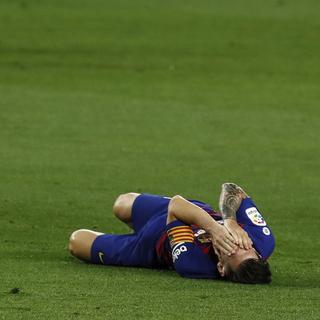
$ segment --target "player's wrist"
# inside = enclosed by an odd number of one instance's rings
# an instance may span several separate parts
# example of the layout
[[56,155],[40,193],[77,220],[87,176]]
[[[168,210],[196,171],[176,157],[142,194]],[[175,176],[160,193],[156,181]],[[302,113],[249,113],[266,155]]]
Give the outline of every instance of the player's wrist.
[[206,230],[209,234],[213,234],[217,233],[217,232],[222,226],[214,220],[212,220],[212,221],[208,227],[207,226]]

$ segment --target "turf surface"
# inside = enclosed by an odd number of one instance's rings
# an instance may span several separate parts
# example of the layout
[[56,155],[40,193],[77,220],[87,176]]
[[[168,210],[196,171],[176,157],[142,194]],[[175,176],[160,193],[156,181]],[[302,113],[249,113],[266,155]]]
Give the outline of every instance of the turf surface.
[[[318,1],[248,1],[70,1],[1,0],[0,5],[0,276],[0,319],[192,319],[196,318],[235,319],[319,319],[320,274],[319,265],[319,165],[320,5]],[[177,194],[207,201],[216,207],[220,184],[225,181],[238,182],[255,199],[276,235],[277,247],[270,261],[274,277],[271,286],[249,286],[220,282],[181,279],[175,272],[90,266],[72,259],[66,250],[68,236],[73,230],[83,227],[112,232],[128,232],[127,228],[112,216],[111,207],[116,194],[133,191],[172,195]]]

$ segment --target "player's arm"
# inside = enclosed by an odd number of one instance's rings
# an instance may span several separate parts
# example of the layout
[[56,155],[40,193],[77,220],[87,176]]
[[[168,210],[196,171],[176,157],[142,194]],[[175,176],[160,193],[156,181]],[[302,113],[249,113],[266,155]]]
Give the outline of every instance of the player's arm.
[[232,235],[241,248],[250,249],[252,246],[252,242],[247,233],[238,224],[236,215],[239,208],[243,200],[248,197],[248,196],[241,187],[233,183],[223,183],[219,202],[219,206],[224,222],[225,226]]
[[216,266],[216,262],[211,259],[209,255],[202,251],[201,247],[195,244],[193,232],[191,226],[179,220],[175,220],[167,225],[166,229],[170,244],[172,256],[172,262],[177,273],[184,277],[190,278],[211,279],[215,279],[219,277],[219,274]]
[[230,255],[235,252],[235,240],[225,227],[222,226],[213,219],[207,212],[180,196],[175,196],[169,201],[167,223],[168,224],[176,220],[179,220],[189,225],[193,224],[198,226],[203,229],[211,235],[212,241],[214,248],[226,254]]

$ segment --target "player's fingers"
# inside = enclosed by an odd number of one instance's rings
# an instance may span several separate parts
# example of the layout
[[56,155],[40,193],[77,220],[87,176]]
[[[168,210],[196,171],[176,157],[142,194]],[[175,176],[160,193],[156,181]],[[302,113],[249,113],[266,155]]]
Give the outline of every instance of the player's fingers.
[[219,248],[220,252],[226,255],[230,256],[235,252],[231,251],[229,250],[231,249],[226,249],[225,247],[221,245]]
[[250,249],[250,244],[249,239],[245,238],[246,239],[242,242],[244,243],[244,247],[248,250]]
[[241,245],[240,247],[243,249],[248,249],[248,236],[246,232],[241,232],[241,234],[239,236],[241,240],[240,239]]
[[233,232],[231,233],[235,241],[235,244],[239,245],[239,243],[241,240],[239,236],[236,232]]
[[248,250],[249,249],[252,247],[252,242],[247,233],[244,233],[243,240],[244,248]]
[[220,254],[223,253],[227,255],[228,255],[228,251],[226,250],[222,247],[221,246],[215,239],[213,242],[212,240],[212,245],[217,256],[220,257]]
[[231,248],[232,246],[232,248],[234,251],[237,246],[237,243],[235,239],[233,237],[230,239],[231,238],[227,238],[227,240],[225,241]]
[[242,250],[243,249],[245,248],[245,245],[242,237],[240,235],[239,240],[239,246]]
[[225,253],[230,255],[234,253],[235,253],[235,249],[236,245],[227,240],[228,241],[222,241],[219,243],[221,247],[222,248],[228,253]]
[[248,249],[251,249],[252,247],[252,242],[250,238],[248,236],[247,241],[247,245]]
[[234,247],[236,247],[236,241],[233,235],[234,234],[232,234],[228,232],[226,234],[226,241],[229,241],[230,242],[230,246],[231,245]]
[[214,249],[214,250],[216,253],[216,255],[218,251],[219,252],[227,255],[230,253],[222,247],[217,241],[212,241],[212,245]]

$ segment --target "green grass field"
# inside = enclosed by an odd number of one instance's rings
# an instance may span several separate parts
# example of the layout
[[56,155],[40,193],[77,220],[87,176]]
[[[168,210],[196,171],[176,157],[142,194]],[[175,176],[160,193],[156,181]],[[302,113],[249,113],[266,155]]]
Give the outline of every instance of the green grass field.
[[[320,319],[319,226],[320,86],[320,2],[291,0],[197,1],[139,1],[1,0],[0,6],[0,319]],[[128,232],[127,228],[113,217],[111,209],[115,197],[120,193],[132,191],[171,195],[178,194],[206,201],[217,207],[220,184],[226,181],[236,181],[255,199],[275,233],[277,244],[276,250],[270,261],[274,279],[270,286],[252,286],[213,281],[183,279],[173,272],[139,269],[93,266],[82,263],[71,257],[66,250],[69,235],[73,230],[84,227],[107,232]],[[15,287],[22,289],[17,295],[9,292]]]

